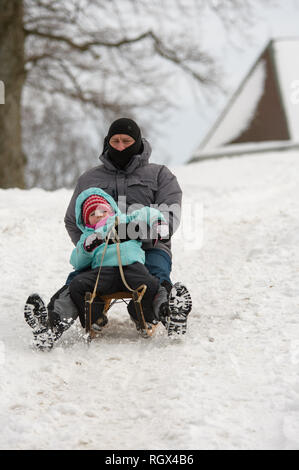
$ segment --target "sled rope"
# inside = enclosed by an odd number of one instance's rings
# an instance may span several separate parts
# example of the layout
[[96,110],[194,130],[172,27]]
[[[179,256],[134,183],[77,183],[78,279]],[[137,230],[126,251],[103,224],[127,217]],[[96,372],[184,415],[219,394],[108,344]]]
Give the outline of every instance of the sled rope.
[[109,232],[106,238],[106,241],[102,255],[100,264],[96,280],[92,295],[90,301],[90,305],[93,303],[94,299],[96,296],[96,292],[98,285],[101,270],[104,258],[107,248],[112,230],[116,230],[114,228],[114,226]]
[[[116,245],[118,260],[119,267],[121,278],[126,288],[133,293],[133,299],[137,318],[140,311],[140,313],[143,325],[145,328],[146,332],[150,337],[150,331],[145,320],[141,303],[141,300],[147,288],[148,287],[144,284],[135,289],[132,289],[128,284],[125,278],[121,259],[120,246],[120,239],[117,233],[114,228],[114,238],[116,241]],[[136,301],[139,305],[139,312],[136,305]],[[137,294],[140,289],[141,291],[138,297],[138,294]]]
[[[141,300],[147,288],[148,287],[144,284],[133,290],[128,284],[125,278],[121,259],[120,248],[120,239],[115,229],[119,222],[118,216],[116,216],[114,225],[108,233],[106,239],[106,241],[102,255],[100,264],[95,284],[92,295],[89,301],[89,319],[91,319],[91,307],[94,300],[96,296],[96,293],[100,277],[100,274],[104,258],[111,235],[113,232],[113,240],[116,245],[118,260],[119,268],[122,281],[126,288],[133,294],[133,299],[136,313],[137,317],[140,312],[142,322],[148,335],[150,336],[150,332],[147,326],[142,309]],[[137,307],[136,302],[139,304],[139,312],[138,311]]]
[[94,300],[96,296],[96,291],[98,286],[100,275],[101,270],[104,258],[112,231],[114,228],[113,226],[112,228],[107,235],[106,240],[106,241],[102,255],[100,264],[96,280],[92,294],[90,299],[88,299],[89,306],[88,311],[88,329],[90,332],[91,327],[92,309],[92,305]]

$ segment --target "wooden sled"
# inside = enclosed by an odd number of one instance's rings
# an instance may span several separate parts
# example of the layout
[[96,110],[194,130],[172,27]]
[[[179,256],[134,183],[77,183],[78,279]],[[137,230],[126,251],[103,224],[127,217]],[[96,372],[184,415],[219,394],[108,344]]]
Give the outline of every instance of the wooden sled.
[[[93,327],[94,324],[98,324],[99,328],[107,322],[107,312],[116,300],[133,299],[136,313],[140,328],[145,333],[144,337],[149,337],[153,335],[156,325],[152,325],[152,328],[148,328],[147,324],[144,318],[142,307],[142,299],[146,291],[147,287],[144,283],[135,289],[133,289],[127,284],[124,273],[121,259],[120,248],[120,240],[116,231],[115,228],[118,224],[118,216],[115,220],[115,225],[110,231],[107,236],[105,246],[103,251],[98,273],[93,292],[86,292],[85,297],[85,328],[87,341],[91,341],[97,334],[97,332]],[[101,269],[103,261],[110,237],[113,232],[113,240],[116,244],[119,269],[124,286],[129,290],[124,292],[116,292],[112,294],[102,295],[96,295],[97,287],[99,282]],[[92,312],[92,306],[95,299],[99,302],[104,303],[104,308],[99,319],[94,322]]]
[[[85,297],[85,329],[87,342],[89,342],[97,336],[102,326],[103,326],[108,322],[107,315],[109,310],[117,300],[133,299],[137,317],[139,320],[140,326],[146,333],[145,337],[148,336],[148,337],[152,336],[157,326],[153,324],[151,329],[148,328],[144,318],[141,302],[147,287],[146,285],[142,285],[135,290],[130,292],[126,291],[103,295],[96,295],[94,298],[92,292],[86,292]],[[97,321],[93,322],[92,315],[92,306],[94,302],[97,303],[104,303],[104,307],[101,316]],[[95,329],[98,325],[99,329]],[[95,328],[92,328],[94,324]]]

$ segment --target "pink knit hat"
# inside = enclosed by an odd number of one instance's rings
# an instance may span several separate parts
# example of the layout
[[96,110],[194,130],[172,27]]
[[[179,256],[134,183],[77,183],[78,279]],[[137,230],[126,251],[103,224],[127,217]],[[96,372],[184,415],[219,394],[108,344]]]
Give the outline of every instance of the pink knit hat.
[[82,215],[85,226],[89,224],[89,218],[90,214],[98,208],[103,211],[105,210],[111,214],[111,216],[114,212],[111,206],[107,201],[106,199],[101,196],[97,195],[91,195],[84,201],[82,211]]

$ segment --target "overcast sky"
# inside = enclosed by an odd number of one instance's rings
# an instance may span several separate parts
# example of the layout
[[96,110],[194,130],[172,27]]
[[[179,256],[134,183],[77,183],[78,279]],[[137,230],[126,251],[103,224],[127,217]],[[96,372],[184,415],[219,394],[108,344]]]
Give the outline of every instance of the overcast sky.
[[[240,49],[233,48],[227,39],[226,35],[217,29],[217,35],[214,34],[215,28],[209,27],[211,33],[206,37],[210,48],[217,49],[222,60],[222,66],[230,79],[226,84],[233,92],[236,88],[270,38],[299,36],[299,0],[277,0],[275,8],[265,6],[268,1],[262,1],[257,14],[256,24],[252,27],[250,41],[244,40],[240,44]],[[161,141],[161,148],[167,148],[171,158],[167,163],[172,166],[187,162],[190,157],[210,128],[229,98],[229,96],[218,97],[213,104],[206,105],[202,102],[195,100],[192,92],[188,91],[188,84],[183,83],[178,84],[177,93],[178,101],[182,103],[180,109],[175,115],[171,123],[166,124],[164,137]],[[154,145],[153,154],[153,159],[158,160]]]

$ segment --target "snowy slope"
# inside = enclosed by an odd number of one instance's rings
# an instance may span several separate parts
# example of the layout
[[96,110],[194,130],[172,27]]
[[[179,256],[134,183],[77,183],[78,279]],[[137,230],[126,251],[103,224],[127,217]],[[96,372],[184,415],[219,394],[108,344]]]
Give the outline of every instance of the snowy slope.
[[0,254],[1,258],[0,333],[0,449],[299,449],[299,184],[299,154],[290,152],[202,162],[175,170],[182,185],[186,202],[191,201],[199,207],[203,206],[203,226],[198,227],[199,234],[203,228],[203,243],[184,243],[182,230],[175,236],[173,280],[183,279],[191,289],[194,307],[190,315],[188,335],[180,342],[169,341],[162,327],[154,338],[145,340],[137,336],[123,306],[114,306],[106,332],[88,348],[84,342],[79,324],[68,331],[51,353],[34,352],[30,347],[31,331],[23,320],[23,305],[29,293],[37,291],[47,300],[63,283],[70,268],[68,261],[72,246],[64,229],[63,216],[71,194],[67,189],[49,193],[42,190],[23,191],[14,189],[0,191]]

